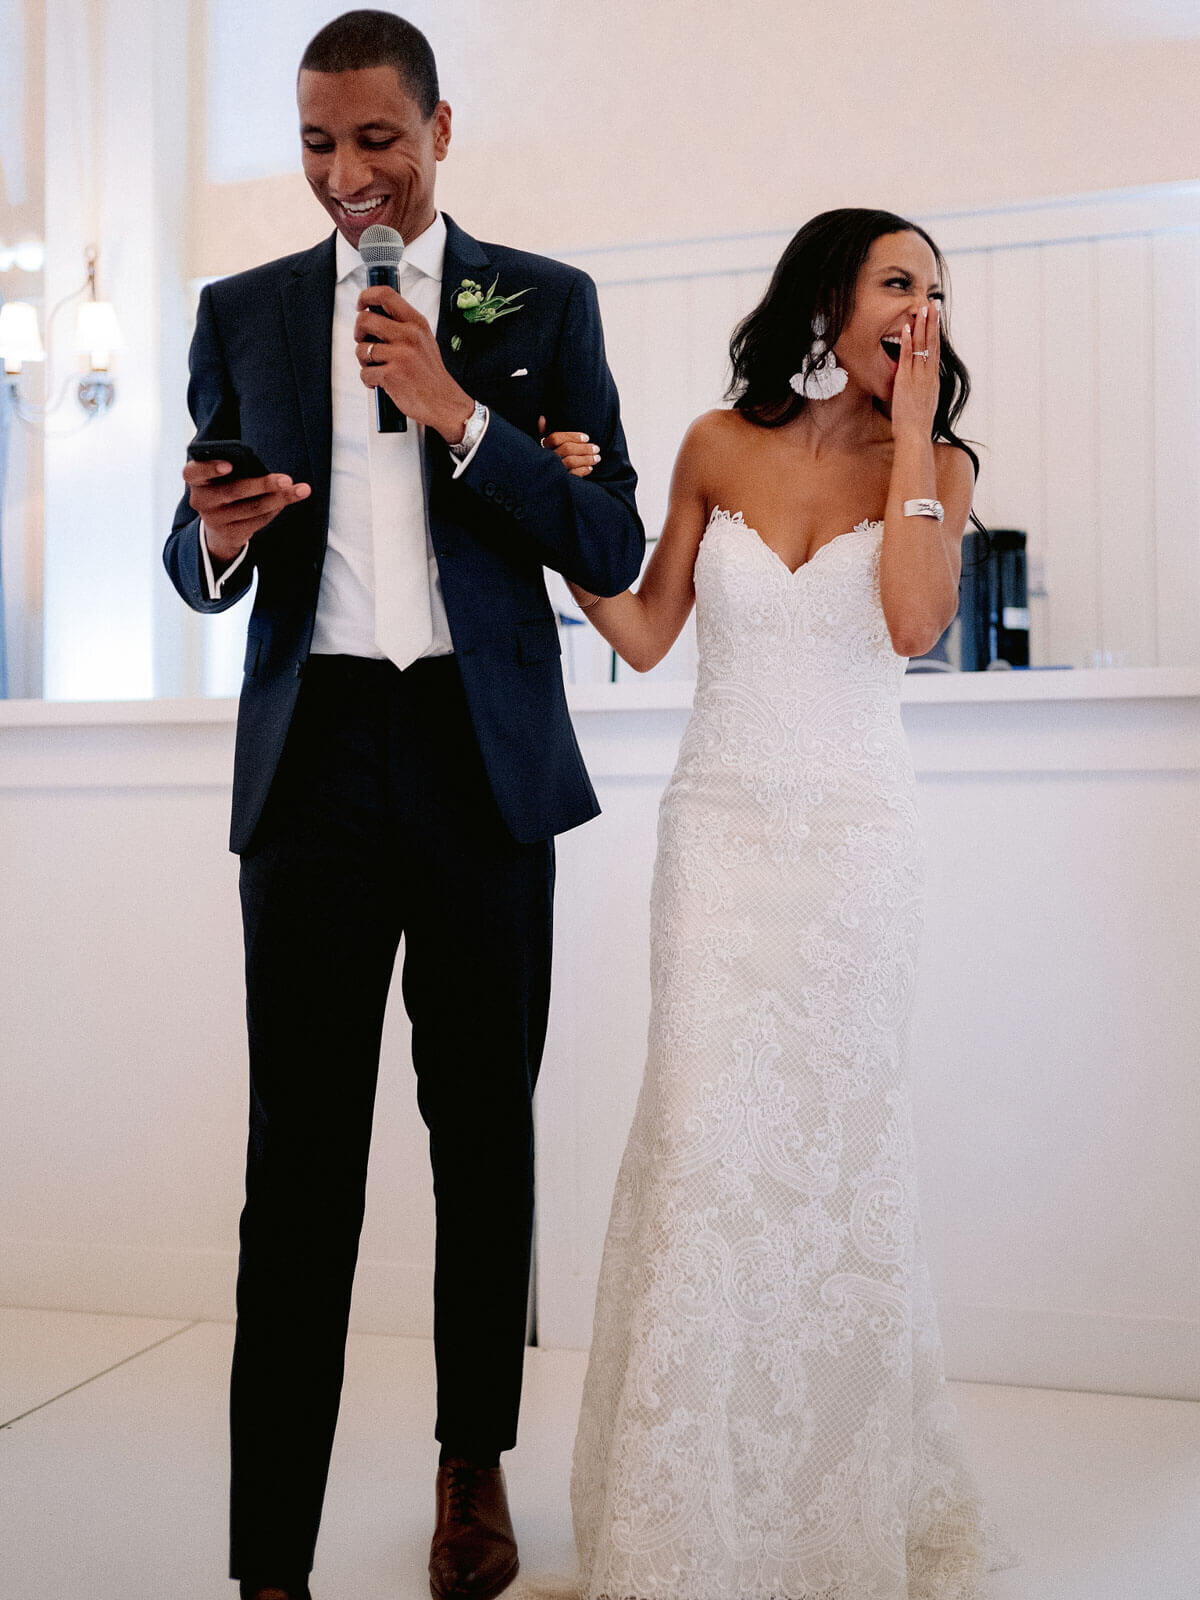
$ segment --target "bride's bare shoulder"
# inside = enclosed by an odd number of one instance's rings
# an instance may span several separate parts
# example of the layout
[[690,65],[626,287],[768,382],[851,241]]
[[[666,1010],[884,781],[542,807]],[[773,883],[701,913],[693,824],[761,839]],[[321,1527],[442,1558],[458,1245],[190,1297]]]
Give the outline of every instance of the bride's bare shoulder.
[[701,414],[688,427],[680,448],[680,459],[695,462],[701,460],[714,464],[742,448],[749,425],[739,413],[727,408],[717,408]]
[[708,515],[719,498],[718,491],[728,477],[728,464],[731,458],[729,445],[733,429],[741,420],[727,410],[715,409],[699,416],[687,428],[677,454],[671,481],[670,503],[663,541],[673,547],[681,537],[689,547],[698,544]]
[[711,444],[717,444],[736,439],[744,433],[748,425],[741,414],[729,408],[715,408],[702,414],[691,423],[685,438]]

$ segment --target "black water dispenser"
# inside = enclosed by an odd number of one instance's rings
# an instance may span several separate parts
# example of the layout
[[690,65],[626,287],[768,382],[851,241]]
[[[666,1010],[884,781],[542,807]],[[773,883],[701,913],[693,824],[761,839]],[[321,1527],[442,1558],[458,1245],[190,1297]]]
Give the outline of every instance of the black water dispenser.
[[1030,660],[1030,623],[1028,601],[1025,532],[1011,529],[989,529],[986,536],[970,529],[963,539],[963,560],[959,608],[961,667],[962,671],[985,671],[994,662],[1014,667],[1028,667]]

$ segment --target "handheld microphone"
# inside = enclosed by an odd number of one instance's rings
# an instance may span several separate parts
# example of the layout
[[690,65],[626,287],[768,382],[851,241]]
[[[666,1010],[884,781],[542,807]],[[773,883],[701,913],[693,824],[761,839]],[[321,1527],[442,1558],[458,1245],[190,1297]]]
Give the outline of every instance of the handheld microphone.
[[[399,292],[399,269],[404,255],[404,242],[398,231],[386,225],[372,224],[365,229],[359,241],[359,252],[368,271],[368,281],[371,286],[387,286]],[[381,386],[375,389],[377,416],[377,431],[381,433],[406,432],[408,420]],[[380,307],[371,307],[378,312]]]

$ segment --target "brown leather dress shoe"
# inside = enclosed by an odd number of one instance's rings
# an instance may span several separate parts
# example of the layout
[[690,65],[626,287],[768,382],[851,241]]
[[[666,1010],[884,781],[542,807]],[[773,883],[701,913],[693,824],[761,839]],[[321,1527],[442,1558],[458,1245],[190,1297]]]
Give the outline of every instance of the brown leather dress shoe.
[[480,1467],[453,1457],[439,1467],[437,1477],[437,1522],[432,1542],[429,1567],[431,1593],[435,1600],[493,1600],[515,1577],[518,1570],[517,1548],[509,1513],[503,1473],[500,1467]]

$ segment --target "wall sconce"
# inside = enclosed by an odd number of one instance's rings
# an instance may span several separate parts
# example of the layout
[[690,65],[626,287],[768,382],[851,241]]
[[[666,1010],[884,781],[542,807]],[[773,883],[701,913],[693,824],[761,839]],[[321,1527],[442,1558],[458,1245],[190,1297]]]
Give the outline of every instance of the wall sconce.
[[89,357],[89,375],[80,379],[77,390],[79,403],[89,415],[97,415],[108,409],[115,396],[114,384],[108,374],[112,352],[121,348],[122,340],[114,309],[110,302],[100,301],[94,297],[94,269],[90,282],[92,296],[79,307],[76,328],[76,349]]
[[0,351],[9,398],[17,417],[30,426],[39,426],[62,405],[74,381],[77,399],[88,421],[104,413],[114,403],[115,387],[109,374],[112,352],[122,348],[123,342],[112,303],[96,298],[96,250],[90,246],[86,253],[87,275],[83,284],[57,304],[46,318],[46,339],[49,344],[55,319],[69,303],[84,296],[77,313],[74,347],[88,359],[88,373],[75,380],[69,379],[57,397],[41,406],[30,405],[19,396],[18,381],[23,363],[45,360],[45,351],[39,335],[35,308],[26,302],[10,301],[0,305]]

